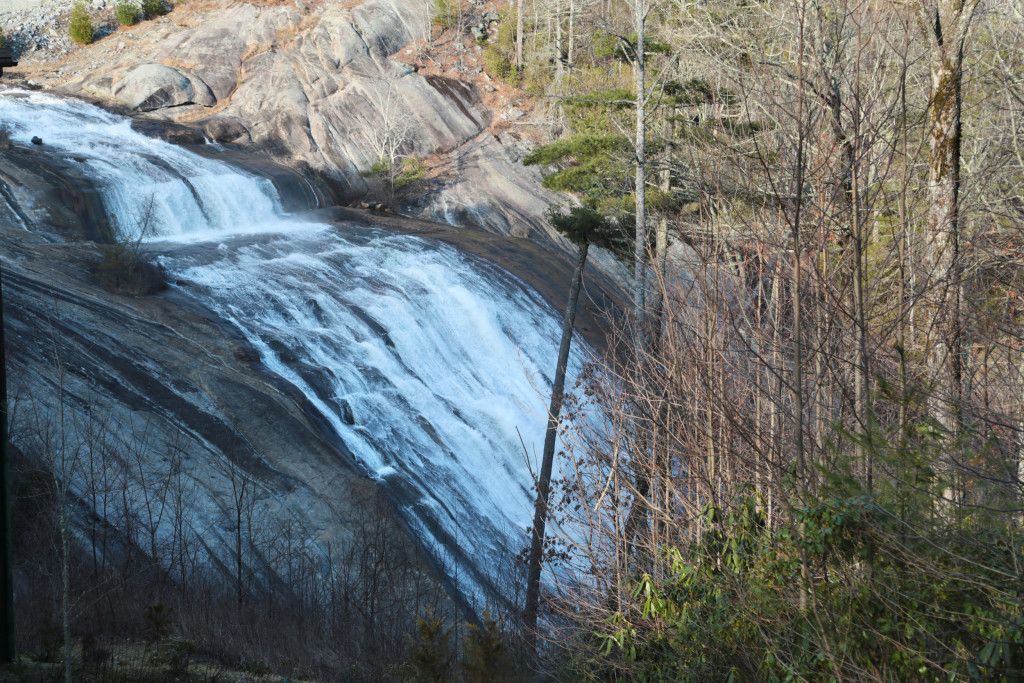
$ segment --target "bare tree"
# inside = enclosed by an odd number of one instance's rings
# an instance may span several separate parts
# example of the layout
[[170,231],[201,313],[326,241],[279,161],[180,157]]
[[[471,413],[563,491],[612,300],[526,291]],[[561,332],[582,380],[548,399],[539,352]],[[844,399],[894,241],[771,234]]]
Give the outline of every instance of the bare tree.
[[[578,243],[578,255],[564,311],[560,343],[551,393],[540,474],[536,485],[537,490],[528,563],[527,591],[525,601],[524,618],[529,650],[534,650],[536,633],[543,551],[555,447],[564,397],[564,387],[578,304],[590,243],[586,236],[587,228],[574,225],[572,231],[583,237]],[[592,212],[577,208],[573,210],[578,219],[595,221],[591,229],[597,229],[599,221]],[[573,221],[573,213],[567,220]]]
[[519,77],[522,77],[524,69],[523,51],[524,47],[524,6],[525,0],[516,0],[516,24],[515,47],[515,66]]
[[53,380],[54,394],[50,402],[39,396],[29,396],[32,433],[37,442],[33,445],[45,459],[50,476],[59,562],[60,617],[63,646],[63,672],[65,683],[71,683],[74,651],[72,633],[71,552],[73,516],[74,488],[81,464],[83,445],[70,403],[74,398],[67,393],[66,365],[61,353],[56,328],[51,319],[49,333],[49,358],[54,374]]
[[2,538],[0,552],[0,637],[0,660],[7,662],[14,662],[17,655],[16,644],[13,567],[12,531],[13,533],[10,469],[9,459],[7,373],[7,364],[4,325],[3,268],[0,264],[0,534]]
[[386,80],[378,80],[364,88],[364,94],[375,115],[375,120],[360,128],[360,135],[374,156],[372,170],[381,174],[388,182],[389,202],[394,200],[395,182],[401,171],[401,162],[409,152],[417,121],[392,83]]
[[929,298],[940,343],[931,345],[930,356],[933,376],[938,384],[933,400],[935,415],[950,434],[959,434],[963,419],[964,346],[962,324],[962,275],[960,198],[961,178],[963,71],[966,43],[980,0],[919,0],[920,19],[930,50],[931,83],[928,110],[930,128],[929,193],[930,206],[928,215],[929,247],[928,257],[932,292]]
[[647,83],[645,35],[647,30],[647,20],[651,9],[650,0],[632,0],[633,26],[636,36],[632,52],[634,76],[635,118],[634,142],[635,158],[635,225],[633,303],[639,341],[643,336],[641,331],[645,323],[645,298],[647,286],[647,208],[646,204],[647,164]]

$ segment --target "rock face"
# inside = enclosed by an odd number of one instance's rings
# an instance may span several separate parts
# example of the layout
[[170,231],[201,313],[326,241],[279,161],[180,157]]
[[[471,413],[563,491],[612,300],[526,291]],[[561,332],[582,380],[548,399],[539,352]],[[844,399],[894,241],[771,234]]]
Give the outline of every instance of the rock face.
[[43,84],[200,127],[210,139],[259,144],[292,163],[301,163],[335,178],[354,199],[367,191],[365,172],[383,156],[383,150],[396,146],[406,153],[424,156],[453,150],[480,133],[491,118],[480,106],[475,91],[459,83],[425,78],[388,57],[404,45],[425,35],[430,21],[429,1],[369,0],[357,6],[332,2],[305,6],[270,6],[216,2],[197,7],[183,3],[169,16],[127,29],[72,54],[61,75],[40,74]]
[[5,45],[21,55],[22,61],[26,61],[40,55],[47,57],[59,56],[70,52],[74,45],[70,39],[66,27],[66,18],[70,9],[70,4],[61,0],[4,0],[0,5],[0,30],[4,35]]
[[509,134],[499,136],[484,134],[464,145],[444,160],[446,167],[440,175],[442,179],[435,190],[423,194],[415,207],[423,217],[453,225],[475,224],[496,233],[544,242],[562,240],[546,223],[538,224],[535,215],[538,207],[546,207],[559,201],[558,196],[541,187],[541,177],[537,168],[525,168],[521,165],[522,145]]
[[[550,240],[543,212],[557,197],[539,187],[539,174],[518,164],[517,142],[509,135],[494,137],[488,127],[496,120],[470,82],[437,76],[424,76],[393,56],[429,34],[432,0],[365,0],[359,4],[319,0],[280,4],[208,0],[178,4],[170,15],[119,30],[89,46],[75,50],[56,66],[45,62],[21,72],[44,87],[84,96],[196,127],[210,140],[258,146],[284,162],[328,175],[352,202],[370,191],[366,172],[392,148],[424,158],[440,159],[449,172],[430,183],[428,203],[418,194],[412,208],[426,218],[477,223],[489,230]],[[501,190],[484,203],[491,187]]]
[[[25,122],[46,117],[21,115],[16,144],[0,156],[0,234],[15,401],[18,415],[12,439],[33,458],[47,456],[46,419],[66,411],[83,430],[90,454],[125,443],[140,457],[131,470],[140,487],[168,479],[170,453],[195,485],[186,509],[190,536],[201,538],[212,565],[231,563],[230,527],[224,523],[236,474],[258,486],[260,526],[285,523],[309,530],[317,555],[359,547],[355,531],[384,506],[406,522],[393,530],[401,544],[420,549],[421,571],[479,603],[486,596],[508,600],[499,570],[529,518],[529,479],[520,463],[519,446],[541,432],[544,402],[534,400],[558,337],[555,310],[570,274],[567,263],[539,245],[476,231],[456,231],[391,215],[373,218],[348,208],[303,213],[321,226],[313,231],[283,219],[272,233],[231,234],[217,228],[221,214],[239,219],[245,208],[231,198],[257,204],[254,188],[296,209],[319,205],[316,188],[289,187],[291,173],[246,166],[256,181],[191,153],[149,147],[141,134],[108,122],[120,145],[104,145],[97,131],[105,115],[82,120],[94,136],[68,152],[67,139],[51,128],[53,144],[39,149],[26,144]],[[154,209],[158,237],[169,235],[178,214],[191,216],[198,235],[218,234],[214,241],[153,241],[144,248],[165,267],[174,285],[138,299],[102,288],[100,249],[86,240],[109,240],[113,226],[102,221],[123,190],[139,198],[153,184],[175,198],[172,217]],[[599,336],[602,307],[581,311],[580,330],[589,340]],[[494,396],[498,410],[452,400],[455,395]],[[192,209],[176,185],[206,187]],[[134,171],[98,181],[107,160]],[[281,328],[273,321],[285,310],[293,321]],[[505,357],[500,373],[480,370]],[[414,233],[429,239],[404,239],[393,232]],[[120,155],[141,141],[143,153]],[[259,224],[253,211],[240,227]],[[442,566],[445,576],[430,571],[433,561]],[[455,244],[465,259],[439,243]],[[433,399],[422,391],[437,385]]]
[[132,109],[147,111],[190,104],[212,106],[216,101],[209,87],[199,78],[195,76],[189,77],[176,69],[159,64],[143,64],[127,72],[111,91],[116,100]]
[[[141,500],[132,496],[143,487],[168,484],[170,457],[187,478],[182,532],[202,551],[198,566],[217,572],[230,565],[233,539],[226,517],[236,476],[252,483],[258,493],[252,509],[258,528],[301,528],[314,557],[321,558],[326,547],[339,555],[367,549],[361,530],[379,524],[403,553],[412,555],[417,578],[439,588],[448,584],[419,540],[397,517],[385,488],[370,479],[305,397],[268,370],[247,338],[176,288],[142,298],[123,296],[100,287],[93,271],[100,256],[92,240],[104,240],[103,201],[72,160],[22,145],[0,153],[0,234],[12,412],[11,441],[36,460],[55,457],[49,431],[60,413],[76,458],[89,458],[90,467],[100,462],[98,453],[115,453],[101,464],[112,472],[124,464],[128,448],[135,448],[140,458],[123,469],[126,513],[141,516]],[[272,547],[248,551],[245,562],[258,581],[269,585],[283,577],[272,561]],[[385,590],[395,604],[416,605],[411,585],[393,585]],[[128,524],[112,515],[111,524]]]

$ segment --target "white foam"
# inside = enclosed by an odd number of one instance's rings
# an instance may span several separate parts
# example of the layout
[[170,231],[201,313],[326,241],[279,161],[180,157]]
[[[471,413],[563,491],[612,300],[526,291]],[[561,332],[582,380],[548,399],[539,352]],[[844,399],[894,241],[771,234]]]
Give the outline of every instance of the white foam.
[[33,137],[39,137],[46,148],[59,150],[74,162],[84,164],[87,173],[102,188],[104,204],[122,238],[134,239],[145,224],[147,239],[196,238],[201,235],[254,232],[268,229],[268,222],[277,230],[287,229],[277,193],[270,181],[241,171],[220,161],[208,159],[161,140],[148,137],[132,129],[131,121],[86,103],[36,92],[9,89],[0,91],[0,122],[9,128],[14,141],[29,145]]
[[[533,507],[532,472],[543,443],[548,396],[560,329],[556,313],[534,292],[506,272],[464,256],[453,248],[418,238],[354,227],[348,235],[331,226],[292,220],[284,212],[270,182],[133,131],[127,120],[86,104],[36,93],[5,91],[0,93],[0,119],[12,127],[14,140],[25,143],[38,134],[47,146],[82,159],[101,186],[104,202],[123,232],[130,235],[138,206],[149,196],[158,198],[152,247],[175,277],[191,283],[186,289],[235,326],[254,344],[267,367],[303,392],[369,473],[380,480],[402,480],[410,522],[445,557],[444,534],[455,540],[477,570],[493,573],[526,545]],[[483,585],[467,578],[462,587],[470,594],[483,597]],[[163,250],[160,240],[206,242]],[[225,236],[257,233],[259,238],[239,240]],[[573,375],[582,361],[578,352],[573,357]],[[456,562],[455,573],[469,576]]]

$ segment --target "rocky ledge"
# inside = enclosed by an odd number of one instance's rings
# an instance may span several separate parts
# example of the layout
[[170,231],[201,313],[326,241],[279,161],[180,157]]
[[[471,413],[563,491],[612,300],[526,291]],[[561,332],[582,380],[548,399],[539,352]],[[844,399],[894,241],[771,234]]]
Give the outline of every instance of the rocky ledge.
[[[539,173],[518,163],[528,143],[511,123],[524,115],[516,98],[499,98],[482,68],[469,66],[480,55],[468,35],[458,41],[456,63],[451,70],[438,69],[436,55],[424,56],[432,27],[430,0],[368,0],[342,3],[323,0],[248,3],[229,0],[194,0],[176,5],[169,15],[111,32],[89,46],[72,50],[59,26],[64,17],[44,0],[37,15],[44,29],[32,30],[26,17],[34,11],[8,12],[6,21],[14,25],[15,42],[28,52],[17,72],[32,85],[87,98],[143,116],[189,125],[210,141],[260,148],[292,167],[305,168],[330,178],[351,203],[383,191],[368,172],[381,157],[398,148],[424,161],[428,172],[414,190],[396,199],[403,209],[429,219],[480,226],[488,230],[562,245],[543,220],[545,208],[559,198],[540,187]],[[477,31],[489,31],[494,19],[483,9]],[[104,0],[96,0],[98,17],[109,11]]]

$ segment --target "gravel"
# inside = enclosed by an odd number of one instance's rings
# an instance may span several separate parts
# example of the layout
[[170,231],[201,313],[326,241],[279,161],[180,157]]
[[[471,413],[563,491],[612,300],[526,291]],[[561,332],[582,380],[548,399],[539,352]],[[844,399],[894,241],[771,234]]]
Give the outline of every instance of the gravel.
[[[0,0],[0,27],[5,39],[5,44],[25,61],[39,61],[65,54],[75,47],[67,34],[68,17],[73,4],[72,0]],[[85,5],[94,15],[94,24],[100,29],[104,22],[100,14],[108,12],[108,6],[112,6],[114,0],[88,0]]]

